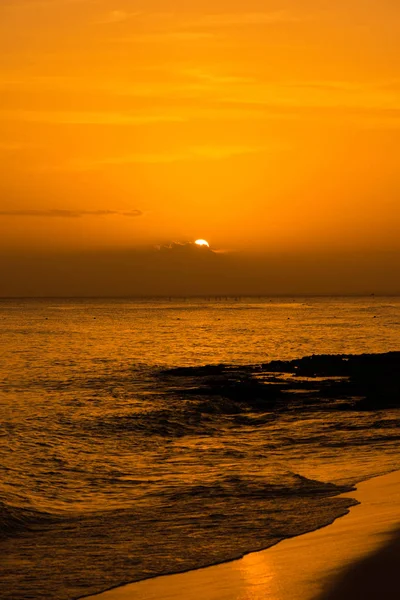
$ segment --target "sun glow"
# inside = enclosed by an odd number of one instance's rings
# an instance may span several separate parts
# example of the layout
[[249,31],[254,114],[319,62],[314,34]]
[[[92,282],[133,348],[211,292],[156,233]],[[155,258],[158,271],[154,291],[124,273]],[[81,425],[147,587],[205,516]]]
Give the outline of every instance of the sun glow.
[[206,240],[202,239],[198,239],[200,240],[196,240],[195,243],[196,245],[204,247],[208,247],[209,249],[209,244]]

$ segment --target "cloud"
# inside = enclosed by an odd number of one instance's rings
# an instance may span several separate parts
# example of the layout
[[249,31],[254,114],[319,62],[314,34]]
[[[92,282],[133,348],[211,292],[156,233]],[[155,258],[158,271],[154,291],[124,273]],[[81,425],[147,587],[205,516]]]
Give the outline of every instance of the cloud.
[[180,69],[177,72],[185,78],[192,80],[214,84],[226,85],[235,84],[258,84],[257,80],[252,77],[246,77],[230,74],[221,74],[201,68],[195,67]]
[[14,142],[0,142],[0,151],[9,152],[16,152],[22,150],[36,148],[37,150],[38,146],[31,144],[22,143]]
[[113,10],[101,18],[96,21],[97,24],[109,24],[120,23],[137,17],[142,16],[143,13],[138,11],[134,12],[129,12],[121,10]]
[[237,28],[250,28],[266,26],[282,23],[294,23],[307,21],[314,17],[310,15],[300,15],[288,10],[278,10],[276,11],[224,13],[199,13],[190,18],[182,18],[176,13],[131,13],[120,11],[114,11],[97,23],[118,23],[135,17],[140,18],[147,23],[142,32],[123,38],[112,40],[118,42],[163,42],[176,41],[187,42],[219,37],[225,31]]
[[195,159],[221,160],[238,156],[242,156],[261,153],[265,151],[266,147],[256,146],[241,146],[204,146],[191,149],[188,155],[188,160]]
[[145,42],[149,43],[174,41],[181,42],[188,42],[206,40],[212,39],[216,37],[214,33],[207,31],[174,30],[170,31],[152,32],[137,34],[129,37],[119,38],[108,40],[120,43]]
[[0,5],[0,9],[11,9],[50,8],[55,7],[53,8],[59,9],[60,5],[62,6],[86,4],[92,4],[96,2],[96,0],[1,0]]
[[64,125],[112,125],[142,125],[167,122],[181,122],[186,120],[178,115],[161,114],[141,114],[105,112],[85,112],[31,111],[0,111],[0,120],[13,120],[36,123],[44,123]]
[[13,217],[30,217],[53,218],[79,218],[87,216],[93,216],[98,217],[111,216],[138,217],[143,215],[142,211],[138,210],[123,211],[105,210],[79,210],[57,209],[51,209],[47,210],[0,210],[0,216]]
[[178,13],[174,12],[163,12],[159,13],[143,12],[130,12],[118,10],[113,10],[97,22],[99,23],[116,23],[139,17],[144,21],[147,21],[150,26],[161,28],[160,35],[164,32],[166,34],[200,28],[222,29],[240,26],[258,26],[282,23],[305,21],[311,19],[310,15],[298,14],[288,10],[281,10],[257,12],[213,13],[198,13],[189,18],[186,18]]
[[159,153],[142,153],[111,157],[107,157],[96,160],[84,160],[72,161],[64,165],[62,169],[83,170],[87,170],[96,169],[107,166],[113,166],[135,164],[170,164],[182,162],[186,162],[216,160],[225,160],[231,158],[261,153],[267,150],[267,147],[253,146],[200,146],[183,149],[181,152]]
[[133,163],[156,164],[203,160],[220,160],[227,159],[232,157],[258,153],[264,151],[264,148],[257,146],[200,146],[186,149],[181,152],[164,154],[137,154],[118,158],[105,159],[101,164],[126,164]]
[[169,262],[172,260],[184,261],[189,260],[188,265],[192,260],[204,262],[203,261],[215,260],[218,253],[212,248],[204,246],[200,247],[193,242],[173,242],[162,245],[156,246],[155,251],[163,260],[164,256]]
[[221,13],[202,15],[197,21],[192,23],[210,27],[221,28],[241,26],[258,26],[279,23],[284,23],[302,21],[306,20],[304,16],[299,16],[287,10],[278,10],[280,11],[237,13]]

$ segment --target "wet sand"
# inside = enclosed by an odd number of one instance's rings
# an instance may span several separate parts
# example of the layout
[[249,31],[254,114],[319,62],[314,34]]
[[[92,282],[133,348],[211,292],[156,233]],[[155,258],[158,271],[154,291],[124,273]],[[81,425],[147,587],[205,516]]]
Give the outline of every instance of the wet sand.
[[400,560],[400,475],[399,471],[358,484],[356,492],[342,495],[358,499],[360,504],[351,508],[349,515],[338,519],[330,526],[298,537],[286,540],[264,551],[250,554],[239,560],[187,573],[160,577],[132,584],[90,597],[94,600],[202,600],[314,600],[356,600],[360,597],[364,600],[381,599],[393,600],[400,597],[398,574]]

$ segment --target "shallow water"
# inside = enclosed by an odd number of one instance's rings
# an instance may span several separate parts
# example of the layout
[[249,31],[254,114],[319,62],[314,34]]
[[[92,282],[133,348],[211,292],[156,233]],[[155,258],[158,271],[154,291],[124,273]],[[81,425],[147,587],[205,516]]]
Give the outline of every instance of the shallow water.
[[161,372],[167,367],[211,364],[254,365],[276,359],[292,359],[311,354],[382,352],[400,349],[400,298],[220,299],[216,300],[0,300],[0,400],[2,409],[0,458],[1,548],[4,559],[0,579],[1,598],[75,598],[122,583],[166,572],[173,572],[227,559],[326,524],[347,510],[349,502],[335,496],[358,480],[399,467],[398,449],[400,416],[397,410],[359,413],[329,410],[329,406],[303,411],[235,411],[223,400],[184,393],[191,380],[177,381]]

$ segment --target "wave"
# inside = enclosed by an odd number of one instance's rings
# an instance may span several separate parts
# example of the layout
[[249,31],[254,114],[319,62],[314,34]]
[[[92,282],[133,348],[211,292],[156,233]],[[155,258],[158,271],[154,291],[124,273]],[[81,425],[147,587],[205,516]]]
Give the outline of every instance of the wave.
[[164,496],[173,501],[190,500],[196,498],[211,499],[215,502],[219,498],[231,500],[241,498],[249,501],[257,499],[271,499],[275,500],[286,498],[328,497],[355,490],[352,486],[346,485],[340,486],[332,483],[313,480],[296,473],[284,472],[275,475],[276,482],[270,482],[261,476],[246,477],[233,475],[222,477],[208,485],[187,486],[180,490],[169,494],[164,492]]
[[[355,501],[337,495],[352,488],[308,480],[296,474],[287,474],[285,481],[270,483],[261,478],[228,476],[204,486],[182,485],[176,491],[172,487],[130,508],[78,515],[49,522],[47,517],[33,511],[7,511],[7,523],[25,530],[18,532],[18,544],[0,539],[0,552],[5,553],[12,568],[3,569],[0,579],[0,597],[8,600],[56,597],[60,600],[67,600],[96,593],[121,584],[169,573],[185,571],[237,558],[248,552],[266,548],[285,538],[300,534],[326,525],[345,513]],[[36,527],[42,518],[46,521]]]
[[[179,438],[188,435],[195,434],[198,430],[200,425],[204,428],[205,422],[199,423],[198,419],[194,422],[192,418],[193,411],[154,410],[143,413],[133,413],[129,415],[114,415],[92,419],[81,426],[83,428],[94,436],[109,436],[113,437],[117,435],[129,436],[143,447],[143,437]],[[213,428],[211,423],[209,433],[211,436]],[[147,441],[151,445],[151,439]]]
[[0,538],[3,538],[12,536],[16,533],[42,527],[46,524],[53,523],[57,521],[56,517],[46,513],[35,510],[10,505],[5,502],[0,501]]

